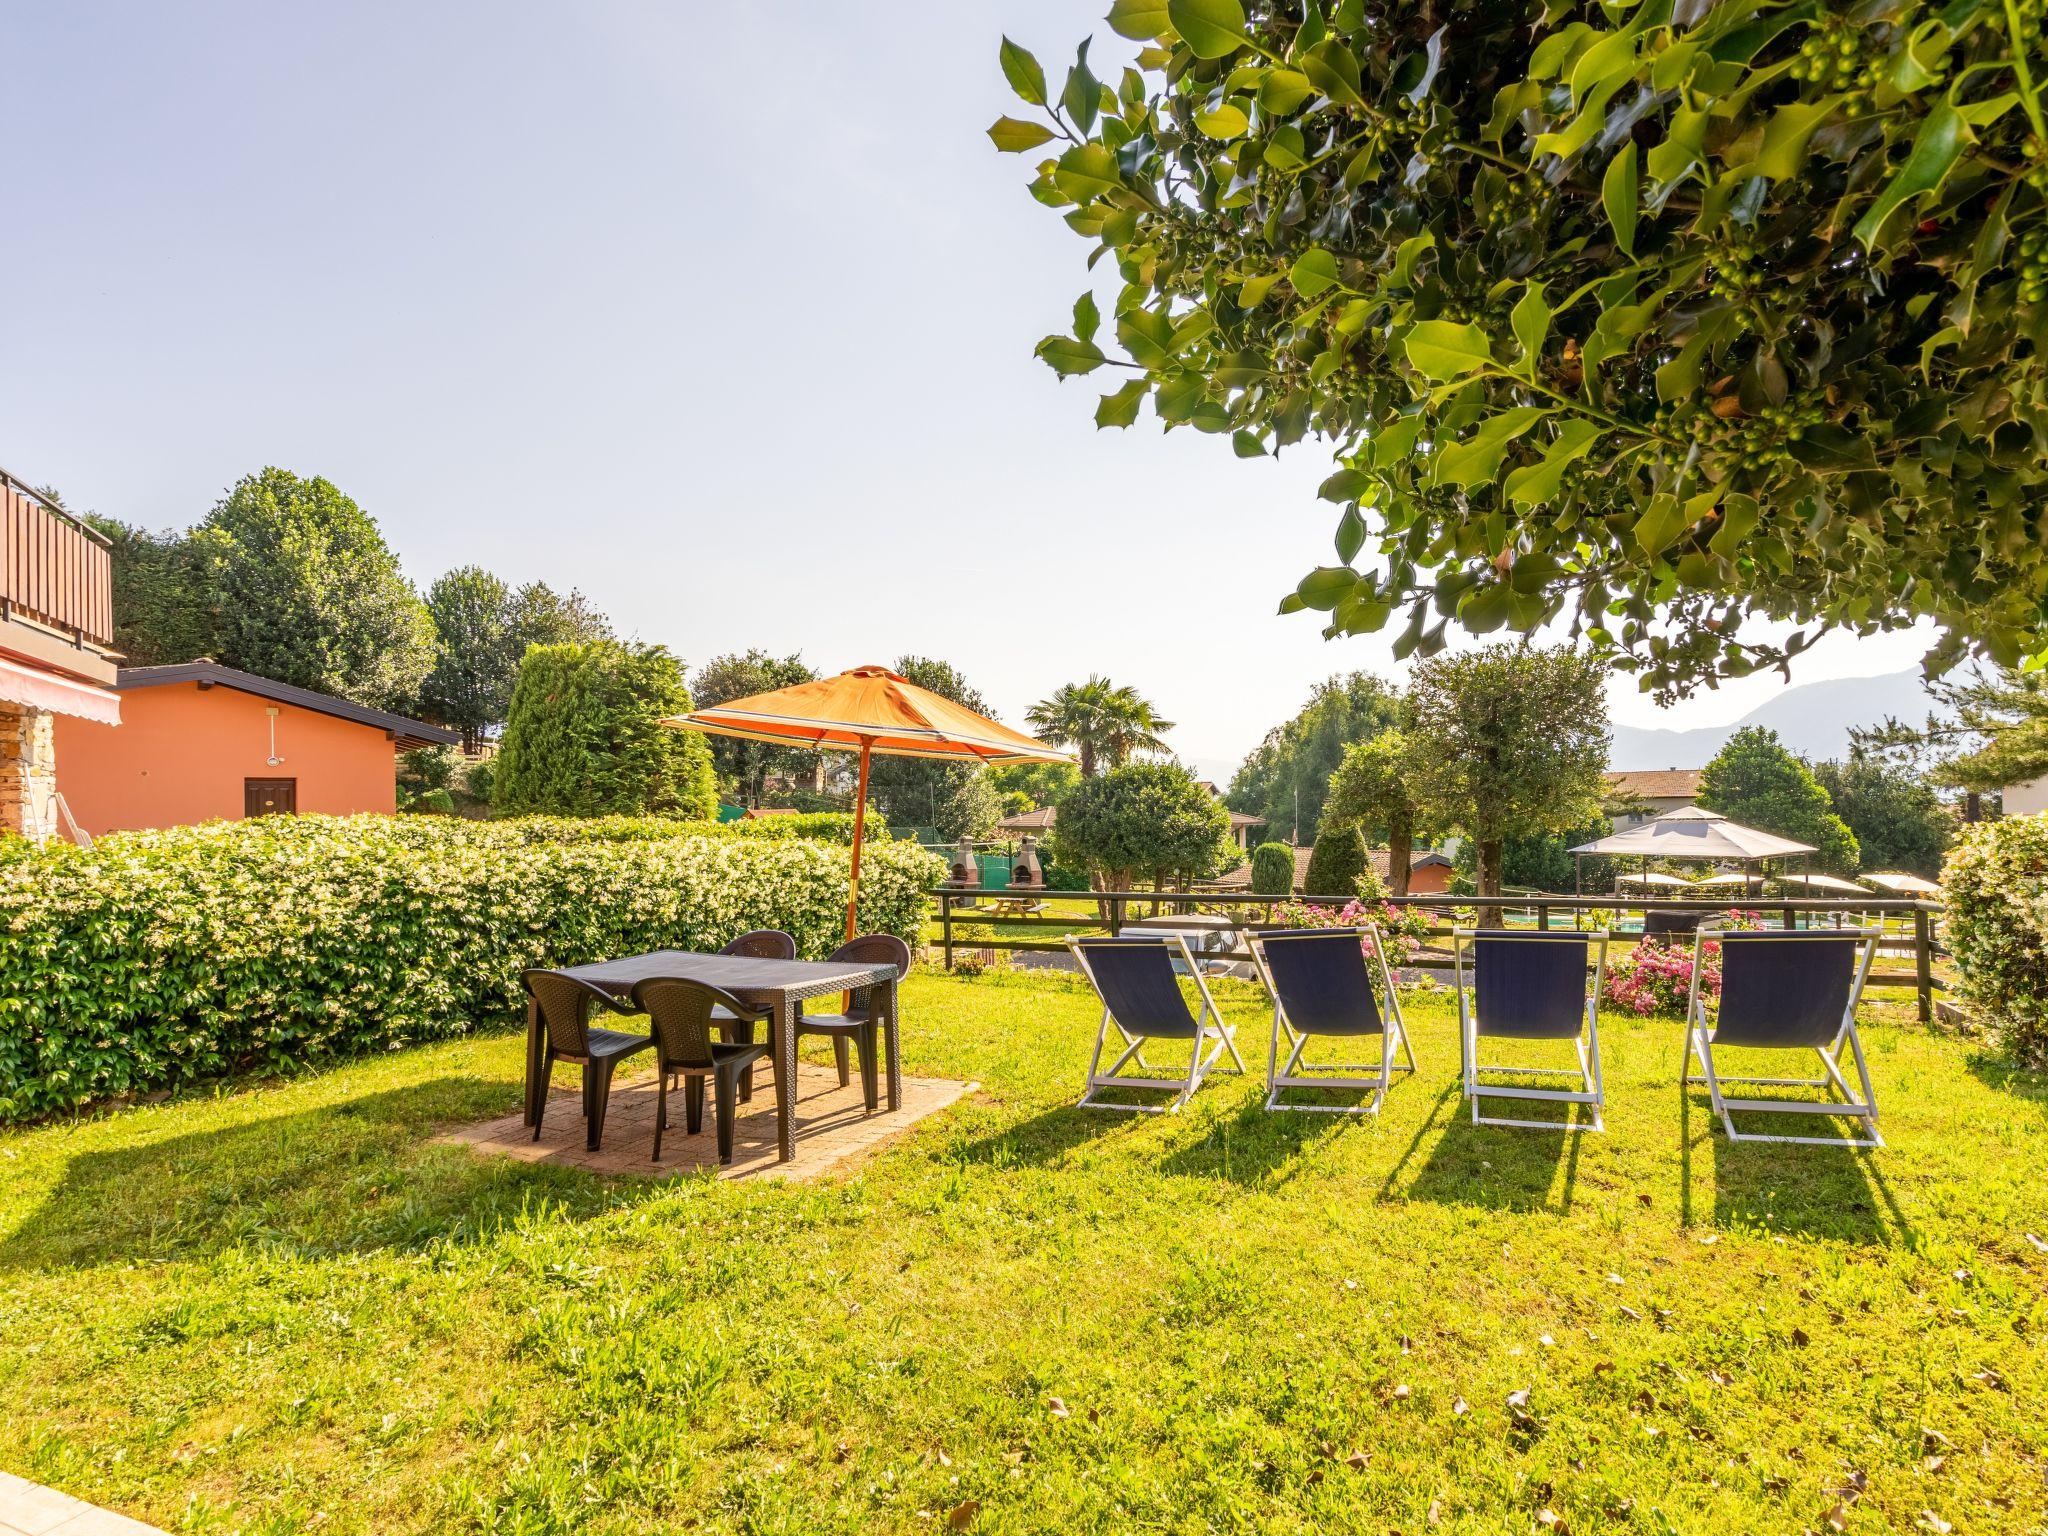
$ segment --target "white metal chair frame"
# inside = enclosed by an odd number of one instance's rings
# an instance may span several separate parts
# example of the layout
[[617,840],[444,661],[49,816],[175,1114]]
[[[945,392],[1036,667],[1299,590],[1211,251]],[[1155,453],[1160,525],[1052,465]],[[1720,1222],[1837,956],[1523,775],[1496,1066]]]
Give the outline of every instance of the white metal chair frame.
[[[1273,1018],[1268,1057],[1266,1109],[1377,1115],[1396,1071],[1416,1072],[1416,1064],[1384,946],[1384,937],[1377,925],[1367,923],[1361,931],[1371,937],[1383,993],[1380,1061],[1375,1066],[1372,1062],[1316,1064],[1303,1059],[1311,1035],[1297,1030],[1286,1013],[1265,956],[1267,942],[1309,938],[1332,930],[1316,930],[1314,934],[1250,935],[1248,942],[1259,977],[1273,1001]],[[1355,1105],[1282,1102],[1281,1092],[1290,1088],[1372,1089],[1370,1101]],[[1284,1068],[1279,1065],[1278,1051],[1283,1030],[1291,1049]],[[1299,1075],[1305,1073],[1337,1074],[1350,1072],[1377,1072],[1369,1077]],[[1406,1067],[1396,1065],[1393,1054],[1397,1039]]]
[[[1716,1030],[1709,1026],[1699,985],[1702,946],[1708,942],[1722,943],[1725,968],[1729,943],[1816,942],[1801,931],[1701,929],[1696,939],[1692,984],[1688,999],[1686,1054],[1681,1077],[1682,1092],[1691,1085],[1694,1058],[1700,1065],[1713,1107],[1729,1140],[1882,1149],[1886,1145],[1877,1127],[1878,1113],[1867,1063],[1853,1019],[1880,942],[1880,930],[1869,928],[1828,930],[1826,938],[1856,938],[1862,945],[1840,1026],[1830,1046],[1813,1047],[1828,1075],[1814,1079],[1723,1076],[1718,1072],[1712,1055]],[[1860,1119],[1867,1135],[1849,1138],[1738,1133],[1732,1115],[1737,1112],[1825,1114]],[[1825,1100],[1727,1098],[1722,1091],[1723,1085],[1801,1088],[1841,1092],[1843,1101]],[[1842,1073],[1840,1055],[1845,1042],[1851,1051],[1862,1093],[1860,1101]],[[1739,1049],[1805,1049],[1809,1047],[1743,1044]]]
[[[1607,930],[1522,931],[1455,929],[1453,935],[1464,1087],[1474,1125],[1557,1130],[1604,1132],[1604,1088],[1601,1075],[1598,1028],[1598,1000],[1602,990],[1610,936]],[[1481,1064],[1478,1059],[1478,1021],[1476,1017],[1476,979],[1468,985],[1467,972],[1469,946],[1494,938],[1582,943],[1595,948],[1593,979],[1585,1000],[1585,1030],[1573,1038],[1579,1068],[1544,1068]],[[1564,1122],[1481,1116],[1480,1100],[1497,1097],[1583,1105],[1591,1109],[1590,1121]],[[1488,1072],[1578,1078],[1581,1087],[1575,1090],[1557,1090],[1484,1083],[1479,1075]],[[1476,955],[1469,961],[1476,969]]]
[[[1235,1026],[1225,1022],[1206,985],[1204,975],[1183,934],[1169,933],[1157,940],[1185,969],[1194,982],[1202,1003],[1196,1019],[1197,1032],[1190,1042],[1190,1061],[1185,1077],[1129,1077],[1117,1075],[1130,1063],[1147,1073],[1161,1071],[1145,1060],[1143,1049],[1147,1040],[1170,1037],[1131,1034],[1115,1018],[1106,1001],[1091,1059],[1086,1087],[1077,1106],[1141,1113],[1175,1113],[1185,1106],[1225,1050],[1241,1075],[1247,1071],[1234,1043]],[[1096,1097],[1101,1090],[1133,1088],[1179,1090],[1167,1104],[1109,1102]],[[1082,972],[1101,998],[1101,989],[1080,940],[1070,934],[1065,941]],[[1099,1068],[1110,1028],[1115,1027],[1124,1047],[1105,1073]]]

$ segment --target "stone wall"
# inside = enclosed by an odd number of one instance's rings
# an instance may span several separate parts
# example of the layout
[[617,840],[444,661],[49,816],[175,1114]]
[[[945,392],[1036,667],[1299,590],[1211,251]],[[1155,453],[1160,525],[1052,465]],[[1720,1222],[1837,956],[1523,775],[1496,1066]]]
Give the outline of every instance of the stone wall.
[[0,833],[21,833],[41,842],[55,832],[53,797],[56,789],[56,766],[52,716],[47,712],[0,700]]

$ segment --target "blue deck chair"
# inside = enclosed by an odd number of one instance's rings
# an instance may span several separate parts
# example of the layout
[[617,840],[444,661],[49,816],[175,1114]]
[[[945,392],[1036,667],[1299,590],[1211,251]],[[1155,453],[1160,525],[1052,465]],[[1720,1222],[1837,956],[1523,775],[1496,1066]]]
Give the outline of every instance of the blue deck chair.
[[[1233,1040],[1234,1027],[1224,1022],[1183,936],[1171,934],[1161,937],[1071,937],[1066,941],[1080,968],[1105,1005],[1081,1106],[1145,1112],[1175,1112],[1186,1104],[1221,1054],[1227,1051],[1238,1072],[1245,1070]],[[1125,1065],[1135,1064],[1142,1073],[1159,1073],[1142,1055],[1149,1041],[1186,1042],[1190,1059],[1184,1076],[1119,1076]],[[1098,1092],[1114,1088],[1176,1089],[1174,1097],[1165,1105],[1105,1102]],[[1202,1002],[1199,1014],[1191,1012],[1178,984],[1177,967],[1191,977]],[[1104,1048],[1113,1027],[1124,1044],[1107,1071],[1101,1068]]]
[[[1266,1108],[1377,1115],[1395,1070],[1415,1071],[1415,1063],[1379,929],[1368,923],[1363,930],[1347,928],[1271,931],[1250,937],[1253,960],[1274,1004],[1268,1063]],[[1313,1064],[1303,1058],[1311,1037],[1356,1039],[1378,1035],[1381,1042],[1378,1062]],[[1286,1088],[1371,1088],[1372,1099],[1360,1105],[1283,1102],[1281,1095]],[[1377,999],[1361,945],[1361,936],[1371,937],[1384,1005]],[[1283,1030],[1290,1047],[1284,1067],[1278,1056]],[[1406,1058],[1406,1067],[1395,1066],[1396,1045]],[[1344,1073],[1373,1073],[1362,1077]]]
[[[1609,938],[1607,931],[1517,932],[1459,929],[1453,937],[1465,1090],[1474,1124],[1545,1129],[1588,1129],[1586,1120],[1563,1126],[1560,1122],[1486,1117],[1481,1114],[1482,1099],[1512,1098],[1589,1106],[1591,1130],[1604,1130],[1604,1096],[1599,1058],[1598,1003]],[[1479,1041],[1489,1039],[1572,1041],[1578,1054],[1578,1068],[1528,1068],[1480,1063]],[[1577,1077],[1579,1089],[1558,1090],[1488,1083],[1481,1076],[1488,1072]],[[1592,981],[1588,987],[1588,960],[1592,960]]]
[[[1688,1002],[1687,1057],[1681,1085],[1690,1085],[1693,1060],[1697,1055],[1713,1106],[1730,1140],[1883,1148],[1871,1080],[1853,1018],[1881,938],[1876,929],[1703,931],[1696,944],[1693,989]],[[1817,1079],[1730,1077],[1719,1074],[1713,1052],[1720,1047],[1815,1050],[1827,1074]],[[1859,1120],[1865,1135],[1848,1139],[1737,1132],[1732,1111],[1837,1115]],[[1698,984],[1702,945],[1720,943],[1722,987],[1717,1016],[1711,1023]],[[1724,1098],[1724,1084],[1840,1091],[1842,1100]],[[1861,1090],[1860,1100],[1844,1077],[1840,1056],[1845,1043],[1851,1051]]]

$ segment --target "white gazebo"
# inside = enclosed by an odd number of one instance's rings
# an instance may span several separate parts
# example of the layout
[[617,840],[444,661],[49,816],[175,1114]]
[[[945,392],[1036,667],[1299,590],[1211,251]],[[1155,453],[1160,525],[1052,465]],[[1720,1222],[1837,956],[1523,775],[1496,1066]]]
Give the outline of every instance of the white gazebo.
[[1587,856],[1640,857],[1645,873],[1653,860],[1684,860],[1715,863],[1761,864],[1769,860],[1814,854],[1816,847],[1745,826],[1699,806],[1685,806],[1610,836],[1569,849],[1577,862]]

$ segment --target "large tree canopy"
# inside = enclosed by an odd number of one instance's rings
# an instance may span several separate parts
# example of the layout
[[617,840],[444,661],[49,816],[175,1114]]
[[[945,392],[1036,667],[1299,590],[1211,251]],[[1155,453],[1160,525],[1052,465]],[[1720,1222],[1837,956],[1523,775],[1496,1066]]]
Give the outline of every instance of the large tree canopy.
[[279,468],[269,468],[241,480],[190,535],[213,603],[218,661],[265,677],[385,708],[410,708],[434,660],[432,619],[370,516],[325,478],[304,479]]
[[[1337,562],[1314,571],[1281,606],[1325,612],[1333,636],[1402,624],[1396,655],[1434,652],[1452,621],[1477,633],[1560,620],[1664,694],[1785,660],[1829,626],[1867,634],[1932,616],[1947,630],[1935,666],[1973,650],[2006,664],[2048,648],[2048,441],[2048,130],[2037,89],[2048,73],[2037,3],[1873,1],[1839,9],[1751,0],[1465,5],[1423,0],[1115,0],[1109,24],[1146,45],[1114,90],[1094,78],[1085,46],[1057,94],[1030,53],[1004,40],[1003,72],[1043,121],[998,120],[990,134],[1000,149],[1049,149],[1032,184],[1118,276],[1109,356],[1094,295],[1038,351],[1063,376],[1120,364],[1131,375],[1097,407],[1099,425],[1130,425],[1147,397],[1165,424],[1231,435],[1239,454],[1264,455],[1318,433],[1336,447]],[[1753,614],[1805,625],[1780,643],[1740,633]]]
[[[756,647],[742,653],[730,653],[714,657],[694,676],[691,686],[695,707],[704,708],[810,681],[816,675],[797,653],[778,658]],[[737,738],[712,735],[707,738],[719,775],[732,781],[739,798],[747,805],[761,804],[767,778],[772,773],[794,774],[814,767],[818,755],[810,751]]]
[[1930,782],[1910,765],[1879,754],[1857,752],[1844,761],[1817,763],[1812,770],[1836,812],[1856,839],[1862,868],[1874,870],[1903,870],[1931,878],[1938,877],[1947,848],[1955,835],[1958,820],[1954,807],[1942,799]]
[[[1458,827],[1475,843],[1479,895],[1499,895],[1503,881],[1505,842],[1582,827],[1599,812],[1609,742],[1602,668],[1590,658],[1564,648],[1529,649],[1498,643],[1473,653],[1443,655],[1416,666],[1406,698],[1409,711],[1403,774],[1421,819],[1436,827]],[[1481,923],[1498,925],[1502,913],[1497,908],[1481,910]]]
[[1703,771],[1697,803],[1745,825],[1814,846],[1822,868],[1845,877],[1858,869],[1860,853],[1856,837],[1836,811],[1827,792],[1807,764],[1786,750],[1773,730],[1752,726],[1735,731]]
[[1331,778],[1349,747],[1391,728],[1401,716],[1398,696],[1388,684],[1369,673],[1355,672],[1318,683],[1300,713],[1272,730],[1236,771],[1226,797],[1232,810],[1265,818],[1266,834],[1309,844],[1316,842]]

